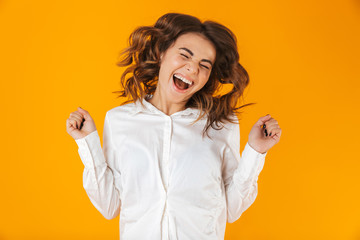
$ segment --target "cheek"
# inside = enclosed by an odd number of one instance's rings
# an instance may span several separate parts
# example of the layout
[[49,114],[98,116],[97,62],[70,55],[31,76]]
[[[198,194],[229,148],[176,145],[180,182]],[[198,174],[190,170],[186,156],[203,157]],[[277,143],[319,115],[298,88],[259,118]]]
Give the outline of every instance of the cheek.
[[174,57],[175,58],[170,58],[164,59],[164,63],[160,66],[160,73],[163,74],[169,74],[171,75],[173,71],[174,71],[181,67],[183,63],[182,63],[181,59]]
[[204,86],[207,82],[210,76],[211,75],[206,72],[205,72],[201,74],[200,77],[202,86]]
[[171,64],[172,64],[174,68],[176,68],[180,67],[184,65],[184,59],[183,61],[182,57],[178,56],[176,58],[175,56],[172,60],[171,58]]

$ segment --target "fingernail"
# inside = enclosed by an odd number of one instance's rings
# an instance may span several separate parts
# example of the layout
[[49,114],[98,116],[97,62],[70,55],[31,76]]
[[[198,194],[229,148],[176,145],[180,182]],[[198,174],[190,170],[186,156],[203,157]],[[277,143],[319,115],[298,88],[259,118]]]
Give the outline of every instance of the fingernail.
[[266,124],[263,124],[263,128],[266,128]]
[[270,133],[269,135],[270,137],[272,133]]
[[265,134],[267,138],[268,135],[267,130],[265,128]]

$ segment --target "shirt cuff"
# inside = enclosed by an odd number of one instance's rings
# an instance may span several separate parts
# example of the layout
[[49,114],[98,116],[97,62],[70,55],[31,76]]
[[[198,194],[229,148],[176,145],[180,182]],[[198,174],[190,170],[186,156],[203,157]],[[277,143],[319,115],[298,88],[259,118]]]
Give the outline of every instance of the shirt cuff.
[[97,129],[86,136],[82,138],[78,139],[75,140],[79,148],[78,147],[78,152],[83,163],[86,168],[95,168],[101,165],[106,164],[101,146],[100,139]]
[[236,182],[248,182],[252,183],[253,181],[257,179],[258,176],[263,168],[265,160],[265,156],[267,155],[267,152],[262,154],[263,153],[260,153],[255,150],[247,143],[242,153],[242,154],[238,167],[235,172],[233,176],[237,179]]
[[268,152],[262,153],[261,153],[257,151],[249,145],[249,144],[247,141],[244,151],[245,149],[251,152],[250,154],[254,156],[255,158],[259,158],[259,157],[261,158],[266,156]]

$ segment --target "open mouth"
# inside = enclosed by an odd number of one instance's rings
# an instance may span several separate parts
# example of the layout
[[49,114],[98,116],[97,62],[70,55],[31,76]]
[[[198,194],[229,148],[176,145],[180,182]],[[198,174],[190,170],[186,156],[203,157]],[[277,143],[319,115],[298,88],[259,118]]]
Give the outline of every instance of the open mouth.
[[186,79],[181,76],[180,76],[176,74],[173,75],[173,80],[176,87],[181,90],[185,90],[189,88],[189,87],[193,85],[193,82]]

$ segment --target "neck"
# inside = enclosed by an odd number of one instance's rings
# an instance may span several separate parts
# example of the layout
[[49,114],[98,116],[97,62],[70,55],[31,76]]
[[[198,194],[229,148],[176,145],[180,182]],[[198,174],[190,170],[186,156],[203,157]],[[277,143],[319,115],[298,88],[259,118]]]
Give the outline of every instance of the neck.
[[185,102],[172,102],[170,101],[159,93],[156,90],[152,98],[148,100],[148,101],[158,109],[164,113],[169,116],[177,112],[181,111],[185,109]]

